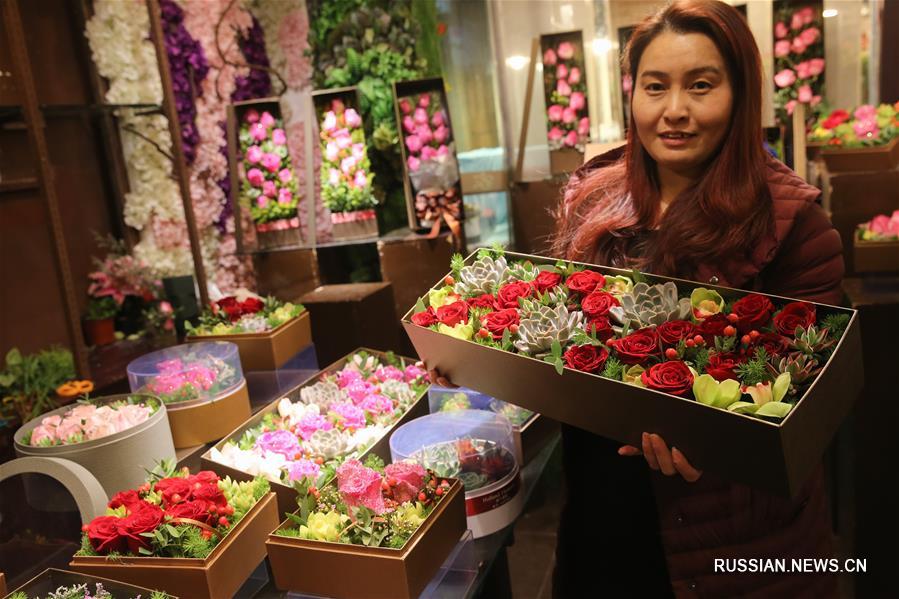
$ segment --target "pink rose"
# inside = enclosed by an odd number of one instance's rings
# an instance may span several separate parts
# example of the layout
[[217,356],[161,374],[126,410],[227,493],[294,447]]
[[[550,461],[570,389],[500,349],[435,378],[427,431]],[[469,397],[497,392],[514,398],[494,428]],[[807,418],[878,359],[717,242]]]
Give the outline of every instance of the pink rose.
[[414,122],[418,125],[422,125],[427,124],[428,120],[428,116],[426,111],[422,108],[416,108],[414,112],[413,118]]
[[358,161],[356,162],[361,162],[365,157],[365,147],[363,143],[357,143],[353,144],[351,152],[352,156]]
[[277,190],[273,181],[264,181],[262,185],[262,190],[264,195],[268,197],[273,198],[277,195]]
[[578,126],[578,135],[584,137],[589,135],[590,129],[589,117],[584,117],[580,119]]
[[339,494],[348,506],[365,506],[377,514],[383,513],[386,509],[381,491],[382,478],[379,473],[362,465],[358,460],[348,460],[336,470]]
[[789,29],[785,23],[781,22],[777,22],[775,25],[775,35],[778,40],[785,38],[789,33]]
[[264,111],[260,117],[260,123],[267,129],[271,127],[275,124],[275,120],[271,114],[267,111]]
[[292,173],[289,169],[285,168],[278,172],[279,180],[283,183],[287,183],[291,181],[292,177]]
[[339,153],[339,149],[335,142],[331,141],[327,143],[325,151],[325,156],[328,161],[333,162],[337,160]]
[[292,199],[292,194],[290,190],[286,188],[281,188],[278,193],[278,200],[279,204],[285,205],[290,203]]
[[349,156],[341,159],[340,169],[345,175],[349,175],[353,169],[356,165],[356,160],[353,156]]
[[577,132],[572,130],[567,133],[563,141],[566,146],[573,147],[577,144],[578,138]]
[[876,108],[872,105],[861,105],[854,111],[853,115],[855,119],[862,120],[872,120],[876,119]]
[[357,187],[364,187],[368,184],[366,174],[362,169],[356,171],[354,179],[354,183],[355,183]]
[[815,17],[813,7],[806,6],[798,11],[797,13],[800,17],[803,25],[807,25],[813,22]]
[[335,133],[335,139],[338,149],[342,150],[347,148],[352,145],[352,141],[351,137],[349,133],[346,129],[341,129]]
[[264,168],[270,172],[274,173],[280,169],[281,162],[281,158],[277,154],[269,153],[265,153],[261,159],[261,163]]
[[415,133],[422,143],[424,145],[429,145],[433,138],[433,134],[431,130],[427,124],[416,126],[416,133]]
[[267,131],[265,127],[260,123],[256,123],[250,126],[250,133],[252,137],[255,141],[262,141],[266,139],[267,135]]
[[247,179],[250,184],[256,187],[260,187],[264,180],[264,175],[260,169],[256,168],[251,168],[247,173]]
[[406,133],[414,133],[415,129],[415,123],[412,117],[407,115],[403,119],[403,127]]
[[798,101],[802,103],[807,103],[811,102],[813,94],[811,87],[808,85],[802,85],[798,90]]
[[549,140],[553,141],[557,141],[561,139],[563,135],[563,131],[558,127],[553,127],[548,131],[548,136]]
[[414,172],[418,170],[420,166],[420,159],[414,156],[409,156],[407,162],[409,170]]
[[286,136],[284,130],[279,128],[274,130],[272,134],[272,140],[275,145],[281,146],[286,144]]
[[795,65],[795,70],[796,74],[799,79],[806,79],[810,77],[810,61],[804,61]]
[[448,155],[449,149],[447,145],[441,145],[437,148],[435,153],[436,157],[442,157]]
[[788,115],[792,115],[793,112],[797,103],[797,101],[795,100],[791,100],[786,103],[785,108],[788,114]]
[[[884,235],[889,232],[891,219],[885,215],[878,215],[873,218],[868,225],[868,229],[873,233]],[[31,439],[34,443],[34,434]]]
[[789,40],[779,40],[775,43],[774,52],[775,56],[779,58],[787,56],[790,52],[791,44]]
[[791,86],[796,80],[796,73],[791,69],[784,69],[776,74],[774,78],[775,82],[777,86],[782,88]]
[[340,183],[340,179],[341,179],[339,170],[332,167],[329,171],[329,184],[333,187],[337,187]]
[[822,58],[814,58],[809,60],[809,72],[810,76],[816,76],[821,74],[824,70],[825,64],[825,60]]
[[801,54],[805,52],[807,48],[807,44],[803,41],[801,37],[797,37],[792,40],[791,49],[795,54]]
[[564,64],[558,64],[556,70],[556,79],[567,79],[569,72],[567,66]]
[[879,134],[879,129],[875,119],[862,119],[853,123],[852,127],[857,137],[861,139],[868,138],[876,138]]
[[423,146],[421,150],[421,154],[420,156],[422,161],[430,160],[436,157],[436,153],[435,149],[430,146]]
[[433,140],[439,144],[443,144],[447,139],[448,134],[448,130],[442,125],[437,127],[433,134]]
[[818,28],[814,27],[809,27],[801,32],[798,37],[808,46],[814,44],[818,40],[820,36],[820,32]]
[[573,92],[570,97],[569,102],[569,107],[574,110],[578,111],[585,107],[585,95],[581,92]]
[[574,122],[577,118],[576,111],[569,106],[564,109],[563,112],[562,119],[563,123],[569,124]]
[[801,28],[803,24],[803,19],[801,14],[797,10],[792,16],[790,25],[790,29],[797,30]]
[[424,94],[420,96],[418,104],[421,108],[428,108],[430,104],[430,95],[426,94]]
[[571,59],[574,55],[574,46],[569,42],[562,42],[558,47],[558,55],[560,59],[566,60]]
[[822,96],[818,95],[814,95],[816,96],[813,96],[810,102],[811,107],[812,106],[817,106],[822,100]]
[[445,116],[443,110],[436,112],[432,115],[431,119],[431,123],[434,128],[438,127],[445,124]]
[[413,153],[417,153],[421,151],[422,147],[422,142],[415,134],[406,136],[405,143],[409,151]]
[[257,164],[261,160],[263,153],[260,147],[255,145],[248,148],[246,154],[246,161],[251,164]]
[[543,56],[543,62],[545,66],[554,66],[557,62],[557,55],[552,48],[546,50]]
[[337,126],[337,117],[333,111],[328,111],[325,116],[322,122],[322,129],[327,132],[333,131]]
[[344,116],[347,126],[351,128],[356,128],[362,125],[362,120],[360,116],[357,111],[352,108],[350,108],[345,111]]
[[259,121],[259,113],[254,109],[250,109],[245,112],[244,119],[246,123],[253,124]]
[[569,72],[568,82],[573,85],[579,83],[581,79],[581,70],[577,67],[572,67]]
[[569,96],[571,93],[571,89],[568,83],[563,80],[558,80],[556,90],[561,96]]
[[547,112],[549,120],[552,122],[557,122],[561,120],[563,112],[563,107],[558,104],[554,104],[549,107]]
[[399,100],[399,106],[402,114],[407,115],[411,112],[412,109],[409,101],[405,98]]

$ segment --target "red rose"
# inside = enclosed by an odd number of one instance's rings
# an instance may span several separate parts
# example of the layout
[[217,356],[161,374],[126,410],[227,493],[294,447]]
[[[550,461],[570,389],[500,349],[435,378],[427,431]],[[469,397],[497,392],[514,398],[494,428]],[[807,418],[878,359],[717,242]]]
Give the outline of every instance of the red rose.
[[460,300],[455,302],[438,308],[436,312],[436,317],[439,322],[448,326],[453,327],[457,324],[462,323],[467,323],[469,315],[469,307],[465,301]]
[[225,507],[227,504],[227,500],[217,483],[206,483],[194,488],[192,494],[192,499],[197,500],[201,500],[209,504],[213,504],[220,507]]
[[573,274],[568,277],[566,281],[566,286],[571,290],[584,295],[591,293],[599,288],[602,288],[605,284],[605,280],[604,276],[593,271],[585,270]]
[[623,338],[610,340],[607,344],[616,351],[621,362],[631,365],[641,364],[648,360],[650,356],[656,355],[660,352],[658,335],[654,328],[648,327],[633,332]]
[[774,306],[766,296],[758,294],[749,294],[736,301],[732,307],[732,313],[736,314],[740,319],[737,323],[737,327],[741,333],[746,333],[752,330],[761,328],[767,324],[771,314],[774,310]]
[[546,291],[555,287],[561,282],[561,275],[555,272],[543,269],[532,283],[533,287],[540,293],[545,293]]
[[205,501],[199,500],[192,500],[190,501],[174,505],[166,510],[166,514],[172,518],[193,519],[208,524],[212,524],[218,517],[217,511],[210,512],[210,507],[215,507]]
[[413,314],[410,320],[415,324],[424,327],[430,327],[438,322],[436,315],[432,307],[428,307],[427,310]]
[[705,373],[710,375],[718,381],[729,379],[739,380],[734,370],[736,366],[745,361],[745,359],[732,352],[725,354],[712,354],[705,369]]
[[849,120],[850,116],[848,112],[841,109],[836,109],[822,122],[822,127],[829,130],[833,129],[839,125]]
[[681,361],[674,360],[653,365],[641,374],[641,381],[648,388],[680,396],[685,395],[692,387],[694,377],[689,368]]
[[497,293],[496,305],[498,309],[511,308],[519,308],[518,298],[522,297],[525,298],[530,296],[533,289],[530,284],[520,281],[514,281],[501,286]]
[[468,300],[469,306],[475,308],[495,310],[496,306],[496,301],[493,295],[489,294],[484,294],[475,298]]
[[691,322],[683,320],[673,320],[660,324],[656,329],[662,343],[667,346],[677,345],[680,340],[693,337],[696,331],[695,327]]
[[229,319],[233,322],[239,319],[242,313],[241,305],[234,296],[228,296],[218,301],[217,304],[220,309],[224,310]]
[[196,472],[198,473],[188,476],[188,480],[192,483],[198,482],[206,484],[213,483],[217,483],[221,480],[218,474],[213,471],[207,470]]
[[753,342],[753,347],[763,347],[769,356],[780,356],[785,354],[789,348],[789,339],[777,333],[763,333],[756,338]]
[[696,326],[696,332],[702,336],[707,343],[711,343],[716,336],[724,336],[724,329],[731,325],[724,314],[718,313],[706,318]]
[[593,373],[601,369],[604,365],[608,357],[608,351],[604,348],[591,345],[583,345],[579,346],[575,345],[566,350],[563,357],[566,366],[570,368],[586,372]]
[[243,314],[253,314],[260,311],[264,308],[264,302],[257,298],[253,297],[248,297],[241,305],[241,310]]
[[504,331],[513,325],[518,325],[520,321],[518,311],[513,308],[509,308],[489,313],[483,317],[482,321],[485,327],[492,335],[495,340],[502,339]]
[[779,313],[775,314],[773,321],[775,330],[782,335],[790,337],[794,337],[796,328],[800,326],[806,328],[814,324],[816,320],[816,315],[815,306],[807,302],[799,302],[788,303]]
[[155,490],[161,494],[163,503],[167,506],[173,503],[178,503],[189,500],[192,489],[191,483],[185,478],[172,477],[158,481],[155,486]]
[[151,541],[148,537],[142,536],[142,533],[154,531],[164,520],[164,512],[156,505],[145,503],[127,517],[119,520],[118,525],[119,532],[125,540],[129,551],[137,556],[141,547],[149,549]]
[[587,332],[594,334],[602,343],[606,342],[615,334],[608,317],[603,315],[589,319],[587,323]]
[[99,553],[103,554],[107,554],[111,552],[121,552],[126,548],[125,540],[119,532],[119,521],[122,519],[114,516],[100,516],[95,518],[88,524],[87,535],[93,549]]
[[620,305],[620,302],[612,295],[608,293],[600,291],[595,291],[584,298],[581,303],[581,307],[583,311],[588,317],[593,318],[606,315],[611,307]]
[[130,511],[130,507],[143,501],[136,490],[129,490],[116,493],[108,503],[108,507],[111,509],[115,509],[123,506]]

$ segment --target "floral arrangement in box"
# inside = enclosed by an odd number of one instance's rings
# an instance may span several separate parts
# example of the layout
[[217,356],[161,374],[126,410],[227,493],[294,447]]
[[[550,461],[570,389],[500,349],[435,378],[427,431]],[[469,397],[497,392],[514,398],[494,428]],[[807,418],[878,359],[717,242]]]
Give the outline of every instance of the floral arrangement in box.
[[441,477],[457,478],[462,482],[466,492],[472,492],[504,479],[516,470],[516,461],[514,455],[507,448],[493,440],[473,438],[464,438],[428,446],[413,454],[413,458]]
[[306,480],[296,485],[300,491],[298,498],[299,512],[287,515],[293,526],[276,530],[275,535],[319,541],[401,549],[421,525],[450,488],[450,481],[413,462],[397,462],[386,466],[378,456],[369,456],[364,464],[354,459],[348,460],[336,470],[337,483],[317,488],[312,481]]
[[83,527],[81,549],[75,554],[82,556],[118,556],[127,555],[160,557],[205,558],[228,533],[269,490],[269,483],[261,477],[249,482],[235,482],[229,478],[221,479],[213,472],[205,470],[192,475],[186,468],[175,470],[173,462],[164,462],[152,472],[149,481],[139,488],[119,492],[109,500],[106,514],[95,518]]
[[[87,583],[76,584],[67,586],[60,586],[55,590],[46,596],[32,595],[28,594],[22,591],[18,591],[11,594],[5,599],[127,599],[121,593],[115,595],[104,588],[104,584],[99,582],[94,584],[94,590],[90,591],[90,585]],[[146,599],[169,599],[172,597],[165,592],[157,591],[153,591]],[[142,599],[141,595],[132,595],[129,599]]]
[[448,223],[463,219],[463,208],[458,163],[455,155],[453,137],[448,117],[440,92],[426,92],[398,99],[398,107],[401,115],[403,144],[406,152],[406,165],[414,196],[414,212],[419,225],[423,227],[431,227],[445,218]]
[[152,394],[161,399],[164,403],[169,404],[206,398],[213,398],[234,386],[240,377],[234,368],[224,360],[211,356],[175,358],[161,361],[156,365],[158,373],[148,379],[141,391]]
[[286,136],[281,119],[264,110],[260,112],[252,108],[243,112],[239,133],[239,140],[243,168],[241,190],[243,200],[249,205],[250,213],[257,231],[264,232],[300,228],[300,223],[297,214],[297,207],[300,197],[295,176],[292,171]]
[[586,77],[584,71],[582,45],[565,40],[548,48],[543,53],[543,72],[547,106],[548,141],[551,151],[566,148],[575,148],[582,152],[590,136],[590,123],[586,98]]
[[866,105],[859,106],[851,114],[845,110],[837,109],[819,118],[812,128],[808,139],[812,142],[820,142],[836,148],[849,148],[868,147],[885,145],[899,136],[899,102],[894,104]]
[[806,6],[798,8],[791,6],[784,6],[779,13],[774,25],[775,85],[775,104],[778,122],[786,123],[797,103],[806,104],[814,108],[820,106],[824,90],[824,75],[825,65],[822,29],[822,15],[816,7]]
[[876,216],[870,221],[860,224],[856,231],[856,236],[858,240],[863,241],[880,242],[887,241],[899,241],[899,210],[894,210],[891,216],[881,214]]
[[99,406],[87,401],[81,402],[61,416],[53,415],[43,418],[40,424],[32,430],[23,441],[28,445],[46,447],[61,445],[70,445],[102,438],[128,429],[147,421],[159,408],[159,403],[155,399],[144,397],[128,397],[128,398]]
[[321,170],[322,199],[325,205],[332,213],[351,212],[374,208],[378,204],[372,190],[373,175],[367,152],[362,118],[355,108],[346,106],[343,99],[334,98],[321,114],[320,129],[322,161]]
[[263,333],[273,330],[305,311],[302,305],[282,301],[272,297],[263,298],[244,289],[240,289],[233,295],[222,298],[212,303],[209,310],[205,310],[200,316],[198,327],[186,322],[187,334],[196,336],[229,335],[244,333]]
[[815,305],[802,301],[779,303],[765,295],[750,293],[728,302],[716,291],[700,287],[679,288],[673,281],[651,285],[637,271],[630,276],[610,276],[564,261],[538,266],[528,261],[508,261],[500,248],[480,251],[477,259],[469,265],[457,254],[443,287],[433,289],[417,303],[411,322],[457,338],[553,363],[560,375],[566,367],[685,398],[734,412],[777,420],[787,416],[794,403],[815,379],[850,322],[847,314],[817,315]]
[[385,434],[428,387],[426,371],[414,364],[401,369],[402,363],[388,364],[364,352],[359,352],[352,357],[344,368],[336,372],[324,374],[318,382],[301,388],[299,402],[282,397],[275,412],[267,414],[259,425],[245,432],[241,439],[228,441],[221,450],[213,448],[209,459],[253,475],[263,475],[272,481],[287,484],[305,477],[317,478],[323,471],[330,472],[347,456],[359,454]]

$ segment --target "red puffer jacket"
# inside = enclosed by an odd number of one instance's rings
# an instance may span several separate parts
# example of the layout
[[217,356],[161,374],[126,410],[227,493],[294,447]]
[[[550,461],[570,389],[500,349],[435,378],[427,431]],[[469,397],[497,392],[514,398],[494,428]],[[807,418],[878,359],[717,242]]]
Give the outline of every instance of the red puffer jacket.
[[[823,478],[823,468],[819,468],[794,500],[773,497],[743,485],[729,484],[706,474],[695,484],[653,472],[653,487],[656,495],[660,530],[673,589],[677,597],[698,597],[819,598],[837,596],[837,576],[828,574],[806,574],[714,573],[715,559],[756,558],[786,558],[788,568],[792,558],[832,558],[830,518]],[[834,305],[842,301],[841,282],[844,270],[840,237],[821,208],[815,202],[821,193],[776,160],[768,159],[768,179],[776,226],[773,235],[759,244],[751,259],[729,263],[717,270],[707,268],[698,272],[697,280]]]

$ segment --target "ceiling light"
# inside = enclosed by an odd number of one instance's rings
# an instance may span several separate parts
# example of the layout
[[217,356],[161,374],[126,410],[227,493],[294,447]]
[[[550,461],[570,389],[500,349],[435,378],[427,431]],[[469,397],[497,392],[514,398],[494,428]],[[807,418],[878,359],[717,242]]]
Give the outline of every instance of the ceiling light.
[[595,38],[592,43],[592,47],[594,54],[600,56],[605,54],[612,49],[612,42],[607,38]]
[[824,18],[830,18],[834,17],[838,15],[838,10],[836,9],[826,9],[822,13]]
[[510,68],[516,70],[520,70],[524,68],[530,62],[529,58],[522,55],[513,55],[508,57],[505,61],[506,65]]

